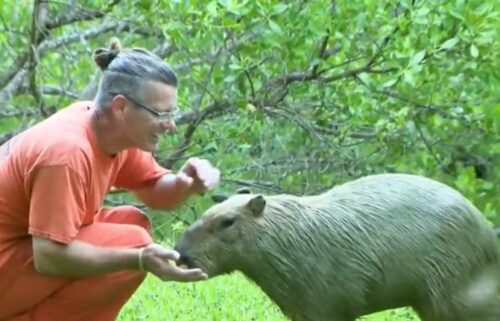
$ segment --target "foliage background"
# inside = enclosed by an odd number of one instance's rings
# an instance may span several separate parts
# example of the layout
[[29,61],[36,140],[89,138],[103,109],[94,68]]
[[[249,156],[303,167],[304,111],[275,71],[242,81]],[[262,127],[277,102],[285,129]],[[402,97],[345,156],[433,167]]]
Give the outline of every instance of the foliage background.
[[[164,165],[175,170],[191,155],[208,158],[223,171],[223,178],[218,192],[230,193],[238,187],[248,186],[256,192],[306,194],[318,193],[336,184],[372,173],[405,172],[429,176],[455,187],[470,199],[493,224],[500,225],[499,205],[500,103],[499,1],[470,0],[408,0],[394,1],[298,0],[286,2],[271,0],[202,0],[198,1],[122,0],[44,0],[0,0],[0,120],[1,142],[77,99],[92,99],[99,76],[91,57],[94,49],[107,46],[112,35],[119,37],[125,47],[142,47],[152,50],[174,66],[180,79],[180,105],[183,115],[176,134],[163,139],[157,155]],[[170,213],[148,211],[155,222],[156,237],[170,243],[181,230],[211,204],[208,196],[194,199]],[[127,194],[119,191],[106,199],[109,205],[135,201]]]

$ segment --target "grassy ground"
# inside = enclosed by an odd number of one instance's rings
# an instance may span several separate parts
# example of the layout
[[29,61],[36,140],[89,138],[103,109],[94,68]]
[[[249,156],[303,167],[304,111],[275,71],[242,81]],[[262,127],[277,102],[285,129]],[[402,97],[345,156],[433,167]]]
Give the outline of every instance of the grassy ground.
[[[142,320],[155,321],[288,321],[277,308],[263,293],[260,289],[246,279],[240,274],[235,274],[228,276],[220,277],[207,281],[187,284],[181,283],[163,283],[153,276],[149,276],[133,297],[124,308],[117,321],[138,321]],[[420,320],[406,308],[378,313],[361,319],[365,321],[414,321]]]

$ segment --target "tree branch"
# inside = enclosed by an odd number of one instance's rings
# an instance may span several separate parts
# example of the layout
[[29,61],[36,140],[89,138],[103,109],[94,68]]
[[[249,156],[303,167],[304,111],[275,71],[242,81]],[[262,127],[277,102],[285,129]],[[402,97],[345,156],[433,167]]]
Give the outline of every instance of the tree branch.
[[196,129],[202,121],[211,115],[219,113],[226,109],[230,106],[224,102],[216,102],[201,111],[197,112],[191,116],[192,118],[184,134],[184,138],[182,142],[178,145],[173,153],[164,160],[160,162],[164,167],[168,168],[172,168],[174,161],[180,159],[189,146],[192,137]]
[[113,9],[113,7],[120,3],[121,0],[114,0],[110,3],[101,11],[83,8],[74,12],[72,11],[64,15],[56,17],[50,21],[48,21],[46,27],[50,30],[54,29],[70,24],[83,21],[87,21],[96,19],[104,17],[108,13]]
[[47,51],[69,43],[99,35],[105,32],[121,26],[126,26],[126,23],[109,23],[103,26],[88,30],[83,33],[76,33],[56,39],[55,41],[43,42],[50,30],[70,23],[102,17],[121,1],[119,0],[114,0],[101,12],[86,10],[79,10],[78,12],[54,18],[54,20],[49,20],[47,16],[47,2],[44,0],[36,0],[34,5],[31,37],[29,47],[16,58],[11,68],[9,69],[0,76],[0,99],[1,111],[7,101],[14,95],[15,95],[28,76],[30,81],[29,89],[37,102],[42,102],[40,93],[36,86],[36,76],[35,71],[37,63],[37,59]]
[[15,117],[29,117],[33,116],[37,114],[37,111],[34,109],[26,109],[16,108],[16,111],[8,112],[1,112],[0,115],[0,119],[4,120],[3,119]]
[[5,88],[18,74],[24,67],[29,58],[30,52],[30,50],[27,50],[19,55],[15,61],[10,69],[6,71],[3,75],[0,76],[0,88],[6,89]]
[[39,58],[37,48],[40,42],[44,39],[46,35],[47,5],[43,0],[35,0],[32,17],[32,21],[29,56],[28,60],[29,88],[31,93],[43,116],[47,116],[47,115],[44,109],[43,99],[37,84],[37,78],[36,67],[39,62]]
[[46,95],[53,95],[66,96],[71,98],[76,99],[78,98],[78,94],[74,92],[72,92],[66,89],[61,87],[49,86],[45,86],[43,87],[42,88],[42,93]]
[[38,49],[40,56],[43,56],[46,52],[68,44],[83,40],[87,40],[101,35],[110,31],[130,31],[131,27],[130,23],[126,21],[119,22],[107,22],[93,28],[78,32],[76,32],[54,39],[43,42]]
[[[317,55],[319,58],[324,60],[325,53],[328,46],[328,43],[331,35],[331,31],[330,28],[327,28],[326,33],[326,35],[321,39]],[[330,13],[332,17],[336,11],[336,2],[335,0],[331,0]],[[319,62],[315,64],[314,64],[312,68],[312,73],[313,75],[317,75],[318,69],[320,64]]]
[[270,182],[266,182],[249,180],[234,179],[228,178],[221,178],[221,181],[224,182],[236,184],[241,186],[258,188],[259,189],[270,191],[277,193],[285,193],[286,191],[278,185],[274,183]]
[[[36,54],[35,49],[38,45],[47,35],[46,31],[47,11],[47,3],[42,0],[35,0],[33,8],[31,32],[30,37],[30,43],[26,49],[18,56],[12,67],[0,76],[0,89],[1,87],[4,91],[6,86],[16,78],[17,80],[11,87],[11,96],[14,91],[12,88],[14,84],[18,84],[18,80],[23,77],[16,76],[26,67],[30,73],[36,66],[35,58]],[[28,62],[29,66],[25,66]]]
[[436,154],[428,140],[425,136],[419,124],[417,118],[416,120],[414,117],[413,122],[418,133],[420,138],[429,152],[433,157],[438,164],[439,164],[441,168],[445,168],[444,167],[441,160],[437,154]]
[[14,76],[7,85],[3,87],[0,91],[0,111],[2,111],[5,107],[8,100],[14,95],[15,95],[27,77],[28,73],[27,69],[21,68]]

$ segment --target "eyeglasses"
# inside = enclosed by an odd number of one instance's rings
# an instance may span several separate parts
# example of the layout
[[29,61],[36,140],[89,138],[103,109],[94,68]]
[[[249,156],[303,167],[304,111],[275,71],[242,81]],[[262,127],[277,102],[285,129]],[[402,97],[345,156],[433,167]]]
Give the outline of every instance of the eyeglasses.
[[160,121],[163,122],[168,121],[175,120],[179,119],[180,115],[180,111],[178,107],[175,107],[172,111],[164,112],[159,112],[139,102],[127,95],[122,93],[118,94],[119,93],[112,93],[110,94],[117,95],[122,95],[125,97],[137,106],[141,108],[142,108],[150,113]]

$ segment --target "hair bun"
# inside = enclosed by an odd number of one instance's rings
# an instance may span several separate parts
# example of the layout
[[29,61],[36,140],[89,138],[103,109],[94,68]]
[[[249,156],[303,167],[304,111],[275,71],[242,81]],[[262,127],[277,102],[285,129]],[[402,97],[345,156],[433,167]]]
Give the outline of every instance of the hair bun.
[[108,48],[100,48],[95,50],[93,56],[94,60],[101,70],[106,70],[111,62],[117,57],[122,47],[120,40],[116,37],[112,37],[109,44]]
[[118,51],[122,49],[122,45],[120,39],[116,37],[112,37],[110,40],[110,43],[108,47],[111,50],[116,50]]

